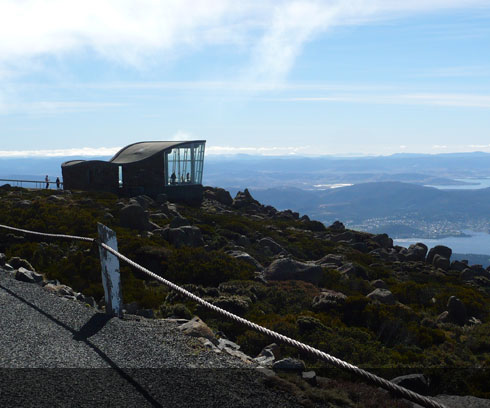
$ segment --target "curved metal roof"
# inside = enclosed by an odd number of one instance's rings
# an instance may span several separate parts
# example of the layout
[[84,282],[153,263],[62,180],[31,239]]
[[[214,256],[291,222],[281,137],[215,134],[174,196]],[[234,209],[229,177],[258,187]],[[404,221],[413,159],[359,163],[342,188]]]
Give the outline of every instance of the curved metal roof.
[[194,143],[205,143],[205,140],[195,140],[191,141],[158,141],[138,142],[127,146],[120,150],[109,162],[120,164],[132,163],[146,159],[165,150],[179,146]]

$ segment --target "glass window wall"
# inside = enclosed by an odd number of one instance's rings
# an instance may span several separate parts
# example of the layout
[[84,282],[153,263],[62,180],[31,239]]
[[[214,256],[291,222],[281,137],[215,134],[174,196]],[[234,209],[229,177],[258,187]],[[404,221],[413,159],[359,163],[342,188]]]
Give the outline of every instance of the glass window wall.
[[168,152],[165,152],[165,158],[166,172],[165,185],[202,184],[202,180],[204,156],[204,149],[205,145],[204,141],[199,143],[191,143],[175,148]]

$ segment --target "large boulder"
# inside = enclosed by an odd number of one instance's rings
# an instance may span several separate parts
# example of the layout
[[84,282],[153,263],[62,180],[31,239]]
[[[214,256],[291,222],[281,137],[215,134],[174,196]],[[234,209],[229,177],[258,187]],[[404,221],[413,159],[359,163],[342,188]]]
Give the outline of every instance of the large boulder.
[[432,263],[435,267],[445,270],[449,270],[450,266],[450,262],[449,259],[438,254],[435,254],[433,258]]
[[429,383],[426,377],[422,374],[410,374],[408,375],[400,376],[393,379],[390,381],[400,386],[408,389],[422,395],[428,395],[429,391]]
[[350,278],[359,278],[366,279],[368,278],[366,270],[362,267],[358,265],[352,263],[349,263],[342,265],[338,270],[341,274],[343,277]]
[[313,264],[300,262],[289,258],[282,258],[274,261],[264,272],[264,277],[268,280],[301,280],[315,284],[319,283],[324,272],[320,266]]
[[343,232],[345,231],[345,227],[343,223],[337,220],[327,228],[333,232]]
[[432,248],[431,248],[427,256],[427,262],[431,264],[433,263],[433,259],[436,254],[448,259],[449,261],[452,254],[452,252],[451,248],[442,245],[438,245]]
[[328,311],[333,308],[341,305],[346,302],[347,296],[340,292],[332,290],[324,289],[319,295],[314,297],[312,304],[312,309],[315,311]]
[[300,373],[304,371],[305,369],[305,365],[303,361],[289,357],[281,360],[276,361],[272,366],[273,371],[283,371],[296,372]]
[[328,264],[333,264],[337,266],[341,266],[343,262],[344,257],[342,255],[332,254],[328,254],[323,257],[315,262],[315,263],[319,265]]
[[169,225],[171,229],[172,228],[177,228],[185,226],[189,226],[191,225],[189,221],[185,218],[181,216],[177,216],[173,218]]
[[141,231],[146,231],[152,228],[149,221],[149,214],[141,205],[134,203],[136,204],[131,204],[124,207],[120,210],[120,225],[123,227],[134,229]]
[[208,199],[217,201],[222,204],[229,206],[233,204],[233,200],[230,194],[227,190],[221,188],[213,187],[204,187],[203,197]]
[[383,233],[384,234],[379,234],[372,237],[372,240],[379,244],[381,247],[386,248],[392,248],[393,246],[393,239],[388,236],[387,234]]
[[396,300],[392,292],[386,289],[376,288],[376,289],[367,295],[366,297],[372,300],[375,300],[381,303],[388,305],[392,305],[396,304]]
[[233,207],[238,209],[243,208],[249,206],[260,206],[260,203],[252,197],[248,189],[245,189],[243,192],[239,191],[236,195],[232,203]]
[[428,249],[428,248],[425,244],[421,243],[418,243],[410,245],[404,257],[406,261],[423,261],[425,260]]
[[263,270],[263,266],[253,257],[247,253],[246,252],[233,250],[226,253],[236,259],[241,260],[251,265],[255,268],[256,271],[261,271]]
[[180,248],[186,246],[196,247],[204,245],[201,232],[199,228],[195,226],[183,226],[178,228],[166,228],[161,230],[161,234],[166,240],[177,248]]
[[266,254],[275,255],[286,252],[282,246],[269,237],[266,237],[259,240],[258,243],[260,250]]

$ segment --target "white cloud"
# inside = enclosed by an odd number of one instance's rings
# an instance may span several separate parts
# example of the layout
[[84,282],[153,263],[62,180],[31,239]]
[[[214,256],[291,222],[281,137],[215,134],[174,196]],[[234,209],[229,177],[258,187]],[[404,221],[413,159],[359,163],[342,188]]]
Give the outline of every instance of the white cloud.
[[34,115],[44,115],[77,112],[88,112],[102,109],[126,106],[122,103],[112,102],[70,101],[40,101],[16,103],[7,103],[3,101],[0,94],[0,115],[22,113],[28,113]]
[[175,141],[182,141],[193,140],[192,136],[190,133],[182,131],[183,130],[179,130],[168,140]]
[[223,146],[206,146],[206,154],[216,155],[219,154],[240,154],[263,155],[293,155],[306,150],[310,148],[310,146],[288,146],[280,147],[282,146],[264,147],[245,147]]
[[371,104],[389,104],[412,105],[424,105],[454,107],[490,108],[490,95],[484,94],[479,94],[437,93],[424,93],[404,94],[386,93],[388,94],[378,93],[349,93],[338,93],[327,96],[313,97],[302,97],[282,98],[277,100],[281,101],[300,102],[341,102]]
[[59,149],[35,150],[0,150],[0,157],[5,158],[13,158],[36,157],[50,157],[73,156],[111,156],[118,152],[122,147],[104,147],[96,148],[84,147],[82,148]]
[[432,149],[446,149],[449,147],[446,145],[434,145],[433,144]]
[[397,0],[226,0],[53,0],[1,0],[0,8],[0,72],[12,67],[18,71],[28,71],[37,57],[71,55],[89,50],[108,60],[136,66],[143,66],[156,60],[168,60],[210,45],[223,45],[240,46],[250,53],[251,64],[245,72],[248,78],[278,82],[287,74],[305,44],[320,33],[338,25],[363,24],[382,19],[396,18],[409,14],[457,8],[488,7],[488,0],[413,0],[404,2]]

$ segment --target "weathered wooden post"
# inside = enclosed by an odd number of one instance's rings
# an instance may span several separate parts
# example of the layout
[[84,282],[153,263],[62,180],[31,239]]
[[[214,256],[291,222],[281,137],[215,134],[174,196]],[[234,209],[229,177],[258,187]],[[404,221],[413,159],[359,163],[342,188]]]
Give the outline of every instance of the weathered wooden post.
[[[119,317],[122,317],[122,297],[120,277],[119,259],[114,255],[99,245],[99,251],[101,263],[102,282],[104,287],[106,308],[106,313],[112,315]],[[117,251],[117,241],[115,232],[104,225],[98,222],[98,233],[100,241]]]

